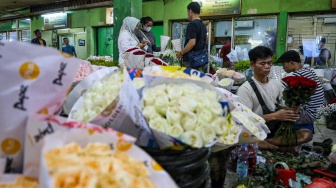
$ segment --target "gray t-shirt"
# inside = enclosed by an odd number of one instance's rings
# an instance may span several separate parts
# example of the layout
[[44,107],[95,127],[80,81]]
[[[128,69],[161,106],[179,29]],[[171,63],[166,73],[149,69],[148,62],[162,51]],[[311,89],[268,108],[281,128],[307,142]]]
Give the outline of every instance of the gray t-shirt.
[[[262,83],[258,81],[253,77],[252,77],[266,105],[269,109],[269,110],[274,111],[276,110],[276,104],[283,105],[282,96],[283,88],[280,82],[276,80],[269,78],[267,83]],[[239,97],[239,101],[246,106],[251,109],[255,113],[259,115],[263,115],[263,113],[262,108],[254,91],[252,87],[248,81],[246,81],[243,85],[238,88],[237,94]]]

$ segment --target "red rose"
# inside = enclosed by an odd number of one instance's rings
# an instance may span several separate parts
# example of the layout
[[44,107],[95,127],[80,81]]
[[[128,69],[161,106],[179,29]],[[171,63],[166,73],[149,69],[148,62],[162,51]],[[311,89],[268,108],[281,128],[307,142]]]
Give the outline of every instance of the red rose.
[[127,50],[126,51],[126,52],[130,52],[139,48],[131,48]]
[[146,58],[153,57],[155,56],[152,54],[146,54],[145,58],[146,56]]
[[134,55],[145,55],[147,53],[143,51],[138,50],[140,51],[133,52]]
[[336,103],[336,96],[333,100],[328,103],[328,104],[332,104]]
[[301,83],[297,80],[291,80],[293,81],[289,82],[289,85],[294,88],[298,87],[300,84]]

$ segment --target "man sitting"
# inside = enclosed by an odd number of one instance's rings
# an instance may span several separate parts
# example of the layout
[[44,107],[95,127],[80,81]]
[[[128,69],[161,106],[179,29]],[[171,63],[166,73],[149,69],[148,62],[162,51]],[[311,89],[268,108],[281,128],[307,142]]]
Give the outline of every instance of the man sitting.
[[[282,94],[283,90],[282,84],[278,81],[268,77],[272,64],[272,57],[273,53],[271,49],[263,46],[259,46],[249,51],[250,65],[254,71],[254,74],[251,80],[247,81],[238,89],[237,94],[240,98],[240,102],[249,108],[255,113],[263,117],[268,125],[271,132],[265,141],[259,143],[259,148],[262,149],[278,148],[280,146],[284,146],[300,144],[308,142],[312,139],[312,133],[308,130],[297,130],[296,133],[297,140],[292,140],[290,141],[279,138],[274,138],[274,133],[280,128],[280,123],[275,124],[276,121],[289,121],[296,122],[299,118],[299,113],[294,109],[283,109],[277,110],[277,106],[283,106]],[[257,96],[256,89],[260,94],[259,100]],[[255,84],[255,87],[251,86]]]

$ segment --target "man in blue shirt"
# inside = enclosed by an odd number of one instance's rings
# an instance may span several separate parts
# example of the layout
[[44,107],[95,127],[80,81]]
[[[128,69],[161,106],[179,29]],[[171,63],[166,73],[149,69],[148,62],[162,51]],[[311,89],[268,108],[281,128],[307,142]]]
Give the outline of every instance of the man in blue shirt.
[[74,47],[74,46],[69,45],[69,39],[65,37],[64,39],[63,37],[63,41],[65,44],[66,45],[62,47],[62,51],[69,54],[74,56],[77,57]]

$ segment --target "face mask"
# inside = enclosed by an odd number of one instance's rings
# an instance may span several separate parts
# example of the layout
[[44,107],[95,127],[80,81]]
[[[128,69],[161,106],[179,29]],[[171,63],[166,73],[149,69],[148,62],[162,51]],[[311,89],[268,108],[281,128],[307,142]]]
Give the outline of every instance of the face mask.
[[151,27],[145,27],[145,31],[149,32],[151,29]]

